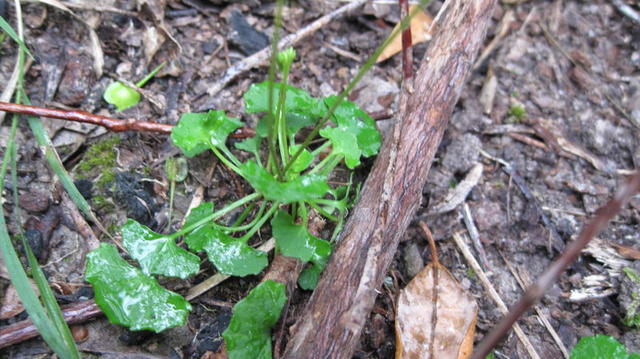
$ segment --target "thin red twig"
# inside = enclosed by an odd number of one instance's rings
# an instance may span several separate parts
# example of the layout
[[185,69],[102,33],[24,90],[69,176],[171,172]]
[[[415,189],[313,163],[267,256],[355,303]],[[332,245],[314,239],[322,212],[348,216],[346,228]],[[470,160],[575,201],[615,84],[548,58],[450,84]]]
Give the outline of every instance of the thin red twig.
[[[170,134],[174,126],[169,124],[164,124],[148,121],[140,121],[132,119],[116,119],[79,110],[70,110],[54,109],[43,107],[13,104],[13,103],[0,102],[0,111],[52,118],[92,124],[104,127],[114,132],[132,131],[145,132],[152,132]],[[255,136],[255,132],[252,128],[243,127],[230,136],[236,138],[245,138]]]
[[[411,26],[409,24],[402,34],[402,57],[403,79],[407,80],[413,77],[413,64],[412,41]],[[401,19],[405,19],[409,14],[409,0],[398,0],[400,8],[400,15]]]
[[473,354],[472,359],[484,359],[489,353],[502,339],[508,332],[519,317],[538,301],[566,269],[571,264],[579,257],[581,252],[592,239],[604,230],[613,217],[618,214],[634,195],[640,191],[640,171],[637,171],[620,189],[613,198],[597,211],[596,215],[583,229],[576,240],[569,244],[566,249],[539,278],[535,283],[531,285],[522,297],[512,308],[509,312],[484,339]]

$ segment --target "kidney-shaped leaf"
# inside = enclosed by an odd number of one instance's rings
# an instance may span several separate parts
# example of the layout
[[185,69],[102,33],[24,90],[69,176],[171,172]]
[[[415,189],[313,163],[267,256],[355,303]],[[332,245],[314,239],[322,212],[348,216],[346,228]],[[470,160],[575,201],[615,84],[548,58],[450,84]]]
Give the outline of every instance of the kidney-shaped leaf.
[[280,202],[281,203],[291,203],[299,201],[307,201],[323,197],[329,188],[325,177],[317,174],[300,176],[288,182],[279,182],[262,167],[252,161],[247,161],[241,165],[242,174],[255,190],[262,194],[266,199]]
[[628,353],[624,345],[619,342],[615,338],[608,336],[599,334],[594,336],[581,338],[572,351],[570,355],[570,359],[640,359],[640,355],[635,353]]
[[240,301],[234,306],[232,318],[228,328],[224,331],[223,336],[225,340],[228,355],[230,359],[243,359],[247,358],[268,359],[272,358],[271,341],[271,327],[276,324],[287,299],[284,284],[272,280],[268,280],[261,283],[251,291],[247,297]]
[[139,263],[142,270],[146,275],[156,274],[184,279],[196,274],[199,271],[200,261],[199,257],[177,246],[174,240],[152,231],[147,227],[131,219],[121,228],[123,245],[132,257]]
[[203,225],[185,236],[185,241],[191,250],[196,251],[205,251],[209,259],[221,273],[228,275],[239,276],[245,276],[260,273],[268,264],[267,253],[255,249],[240,241],[224,233],[212,225]]
[[353,169],[359,165],[362,152],[358,146],[357,139],[353,132],[349,132],[345,127],[339,127],[335,128],[327,127],[320,131],[321,136],[330,139],[332,146],[332,154],[342,155],[345,159],[345,163],[349,169]]
[[279,211],[271,222],[273,235],[276,241],[276,247],[284,256],[297,258],[304,262],[310,261],[315,258],[326,258],[331,251],[331,247],[330,243],[311,235],[303,225],[296,225],[292,216],[283,211]]
[[138,269],[130,265],[120,257],[114,245],[102,243],[100,247],[87,255],[86,280],[94,287],[96,303],[106,315],[110,322],[128,327],[133,330],[151,330],[157,332],[184,324],[191,309],[191,305],[179,294],[169,291],[160,286],[155,279],[144,274]]
[[[298,113],[317,118],[324,116],[326,112],[326,108],[322,102],[312,97],[304,90],[288,85],[286,88],[285,109],[287,113]],[[269,112],[269,89],[270,81],[266,81],[261,83],[253,84],[243,97],[245,101],[245,109],[247,113]],[[281,83],[273,83],[273,103],[274,109],[278,102],[279,94]]]
[[[395,325],[396,329],[396,358],[418,358],[429,357],[441,359],[460,359],[470,357],[478,308],[474,298],[463,288],[443,265],[430,263],[401,292],[398,300]],[[434,285],[434,276],[436,276],[438,285]],[[434,290],[437,300],[433,302]],[[431,347],[435,352],[429,353]]]
[[226,116],[224,111],[218,110],[212,110],[206,113],[186,113],[182,115],[177,125],[173,128],[171,136],[172,141],[176,146],[180,148],[187,157],[192,157],[208,149],[212,146],[223,146],[229,134],[242,126],[242,122],[237,119]]
[[[375,121],[365,112],[355,104],[347,100],[343,100],[333,113],[331,118],[338,128],[344,129],[344,131],[352,133],[357,138],[357,145],[363,156],[368,157],[377,154],[381,144],[381,136],[375,125]],[[327,108],[331,108],[335,103],[338,96],[331,96],[324,99]]]

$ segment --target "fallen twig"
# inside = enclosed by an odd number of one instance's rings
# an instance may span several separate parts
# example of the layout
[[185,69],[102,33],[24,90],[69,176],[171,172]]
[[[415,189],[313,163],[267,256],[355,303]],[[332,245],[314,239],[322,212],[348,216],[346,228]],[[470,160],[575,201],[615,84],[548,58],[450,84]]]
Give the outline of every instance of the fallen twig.
[[[30,319],[27,319],[2,328],[0,328],[0,349],[26,340],[38,336],[38,331]],[[94,300],[88,300],[69,305],[62,308],[63,315],[66,322],[70,324],[80,323],[96,317],[102,314]]]
[[[485,289],[500,311],[505,315],[508,311],[507,307],[502,299],[473,255],[466,244],[462,236],[454,232],[453,238],[458,248],[465,258],[480,280]],[[540,359],[540,358],[527,336],[518,324],[514,323],[513,328],[516,335],[527,351],[532,359]]]
[[376,290],[382,282],[395,253],[399,242],[421,202],[421,195],[428,172],[452,111],[483,40],[496,0],[474,0],[469,1],[447,1],[447,10],[426,54],[419,70],[414,77],[413,94],[403,89],[399,104],[407,103],[407,111],[401,111],[391,135],[387,136],[369,176],[362,189],[360,197],[342,233],[341,238],[304,312],[294,327],[295,331],[288,344],[283,358],[351,358],[377,294]]
[[[278,49],[283,49],[292,46],[298,42],[326,25],[330,22],[350,11],[353,10],[367,2],[367,0],[355,0],[321,17],[298,31],[283,38],[278,42]],[[214,96],[219,92],[230,82],[236,78],[241,74],[262,64],[267,62],[271,56],[271,47],[267,47],[262,50],[242,60],[226,70],[222,77],[215,82],[215,83],[207,92],[209,96]]]
[[[104,127],[114,132],[132,131],[161,133],[170,134],[174,126],[169,124],[165,124],[149,121],[140,121],[133,119],[116,119],[79,110],[69,110],[55,109],[37,106],[27,105],[21,105],[5,102],[0,102],[0,111],[66,120],[70,121],[88,123]],[[255,136],[255,130],[244,126],[229,136],[235,138],[245,138]]]
[[484,359],[511,328],[518,318],[540,299],[566,269],[571,264],[580,256],[581,252],[592,239],[604,230],[613,217],[618,214],[633,196],[640,191],[640,171],[637,172],[621,187],[614,197],[598,210],[596,214],[583,229],[576,240],[569,244],[562,255],[553,262],[549,267],[525,293],[521,299],[514,305],[508,315],[503,318],[485,338],[474,353],[472,359]]

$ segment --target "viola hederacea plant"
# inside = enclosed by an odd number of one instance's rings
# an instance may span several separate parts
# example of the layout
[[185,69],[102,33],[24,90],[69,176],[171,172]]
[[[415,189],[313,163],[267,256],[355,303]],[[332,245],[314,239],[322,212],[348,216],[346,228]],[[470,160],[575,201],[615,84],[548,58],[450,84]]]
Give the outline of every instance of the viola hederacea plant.
[[[88,255],[86,278],[95,288],[96,301],[111,322],[126,326],[134,330],[151,330],[157,332],[184,324],[191,307],[185,298],[162,287],[153,276],[185,278],[193,276],[199,271],[201,260],[196,254],[202,252],[221,274],[242,277],[261,273],[268,265],[268,254],[253,247],[252,238],[265,224],[270,223],[278,254],[296,258],[308,264],[297,282],[303,290],[314,288],[332,250],[332,243],[340,229],[349,204],[351,181],[345,186],[332,187],[327,181],[334,169],[343,162],[349,170],[358,167],[362,158],[376,155],[381,145],[381,137],[372,118],[356,105],[337,96],[316,99],[303,90],[288,84],[288,75],[296,54],[291,48],[277,54],[281,82],[267,81],[252,85],[244,96],[245,111],[250,114],[261,114],[255,136],[234,144],[236,150],[247,152],[250,159],[242,162],[227,144],[227,136],[244,125],[241,120],[227,116],[223,110],[183,114],[171,133],[171,141],[189,158],[210,150],[228,168],[246,180],[253,189],[253,193],[223,207],[206,202],[191,211],[180,230],[171,234],[160,234],[131,219],[121,228],[122,244],[139,267],[135,267],[120,257],[115,246],[105,243]],[[224,334],[230,358],[270,357],[271,347],[269,328],[276,323],[286,300],[284,284],[269,280],[263,282],[251,291],[248,297],[236,304],[230,325]],[[308,218],[312,210],[336,224],[332,239],[326,240],[312,235],[308,229]],[[221,221],[223,217],[240,212],[240,217],[231,225]],[[308,136],[300,141],[301,129],[313,128]],[[175,243],[180,237],[188,249],[182,248]],[[310,143],[318,133],[321,138]]]

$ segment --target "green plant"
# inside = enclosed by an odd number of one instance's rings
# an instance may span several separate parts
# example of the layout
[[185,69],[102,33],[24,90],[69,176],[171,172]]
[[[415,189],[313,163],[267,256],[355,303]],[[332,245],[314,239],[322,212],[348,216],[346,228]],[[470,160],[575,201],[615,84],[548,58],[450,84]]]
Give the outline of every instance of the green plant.
[[507,116],[508,114],[508,122],[517,123],[522,122],[527,117],[527,113],[525,107],[521,105],[517,104],[515,104],[510,107]]
[[594,336],[581,338],[570,354],[570,359],[640,359],[640,355],[635,353],[629,353],[623,344],[619,343],[615,338],[608,336],[599,334]]
[[[141,98],[140,93],[136,90],[119,81],[114,81],[105,90],[103,97],[106,102],[110,104],[115,105],[118,111],[119,112],[134,106],[140,102]],[[135,88],[141,88],[159,72],[166,63],[164,62],[155,68],[141,80],[135,84]]]
[[[44,340],[59,357],[66,359],[80,358],[80,355],[54,295],[40,266],[25,236],[20,233],[15,237],[20,237],[30,269],[30,273],[38,289],[40,296],[35,292],[21,263],[10,236],[2,213],[0,217],[0,254],[4,261],[11,280],[29,316]],[[55,173],[57,174],[73,200],[78,199],[74,196],[79,194],[68,174],[64,169],[47,135],[38,119],[29,118],[29,124],[36,139]],[[0,16],[0,26],[7,34],[19,44],[17,63],[19,69],[17,85],[16,103],[30,103],[24,88],[24,67],[25,57],[27,53],[31,56],[23,41],[23,30],[20,3],[16,1],[16,12],[18,23],[18,33]],[[13,116],[7,147],[2,157],[2,163],[0,167],[0,188],[4,188],[4,183],[8,165],[11,164],[11,175],[13,183],[17,183],[17,167],[16,163],[17,153],[16,137],[18,120],[17,116]],[[17,186],[13,186],[13,192],[14,204],[18,203]],[[4,202],[3,196],[0,192],[0,203]],[[78,202],[81,209],[83,203]],[[14,214],[18,213],[15,207]],[[21,221],[18,214],[17,220]]]
[[[210,262],[223,274],[238,276],[258,274],[268,265],[267,254],[252,247],[249,240],[269,221],[277,251],[283,255],[297,258],[310,264],[300,276],[299,283],[304,290],[314,288],[331,252],[331,243],[309,233],[307,226],[309,213],[312,209],[336,224],[335,238],[347,209],[352,185],[333,188],[328,184],[329,175],[343,161],[350,170],[359,165],[362,157],[375,156],[381,144],[381,137],[372,119],[356,105],[336,95],[321,99],[314,98],[304,91],[287,84],[289,70],[295,57],[293,48],[277,54],[282,82],[267,81],[253,85],[244,96],[246,112],[263,114],[256,128],[256,136],[234,144],[236,149],[247,152],[251,158],[243,162],[227,145],[228,135],[244,125],[241,121],[227,116],[223,110],[183,114],[171,134],[172,141],[188,158],[211,150],[219,160],[249,183],[255,192],[216,211],[213,203],[203,203],[189,214],[180,230],[170,234],[157,233],[130,219],[121,229],[123,246],[141,268],[135,268],[119,257],[114,245],[104,244],[97,250],[89,254],[86,278],[96,289],[96,301],[111,321],[138,330],[145,329],[159,331],[184,323],[191,306],[182,297],[161,287],[152,276],[188,278],[199,272],[200,258],[191,252],[205,252]],[[231,327],[225,334],[226,343],[244,343],[242,328],[254,328],[263,335],[257,342],[271,344],[264,332],[276,321],[286,297],[277,284],[263,283],[235,308]],[[322,138],[311,147],[309,138],[300,141],[303,128],[312,127]],[[239,218],[231,226],[217,221],[221,217],[241,210]],[[260,298],[266,295],[277,304],[274,310]],[[175,240],[182,236],[189,250],[178,247]],[[237,344],[242,352],[246,344]],[[145,290],[136,290],[141,285]]]
[[184,181],[188,174],[188,169],[187,162],[182,156],[177,158],[169,158],[165,163],[165,171],[168,178],[170,182],[170,199],[169,206],[168,225],[171,229],[172,220],[173,204],[175,188],[175,183]]

